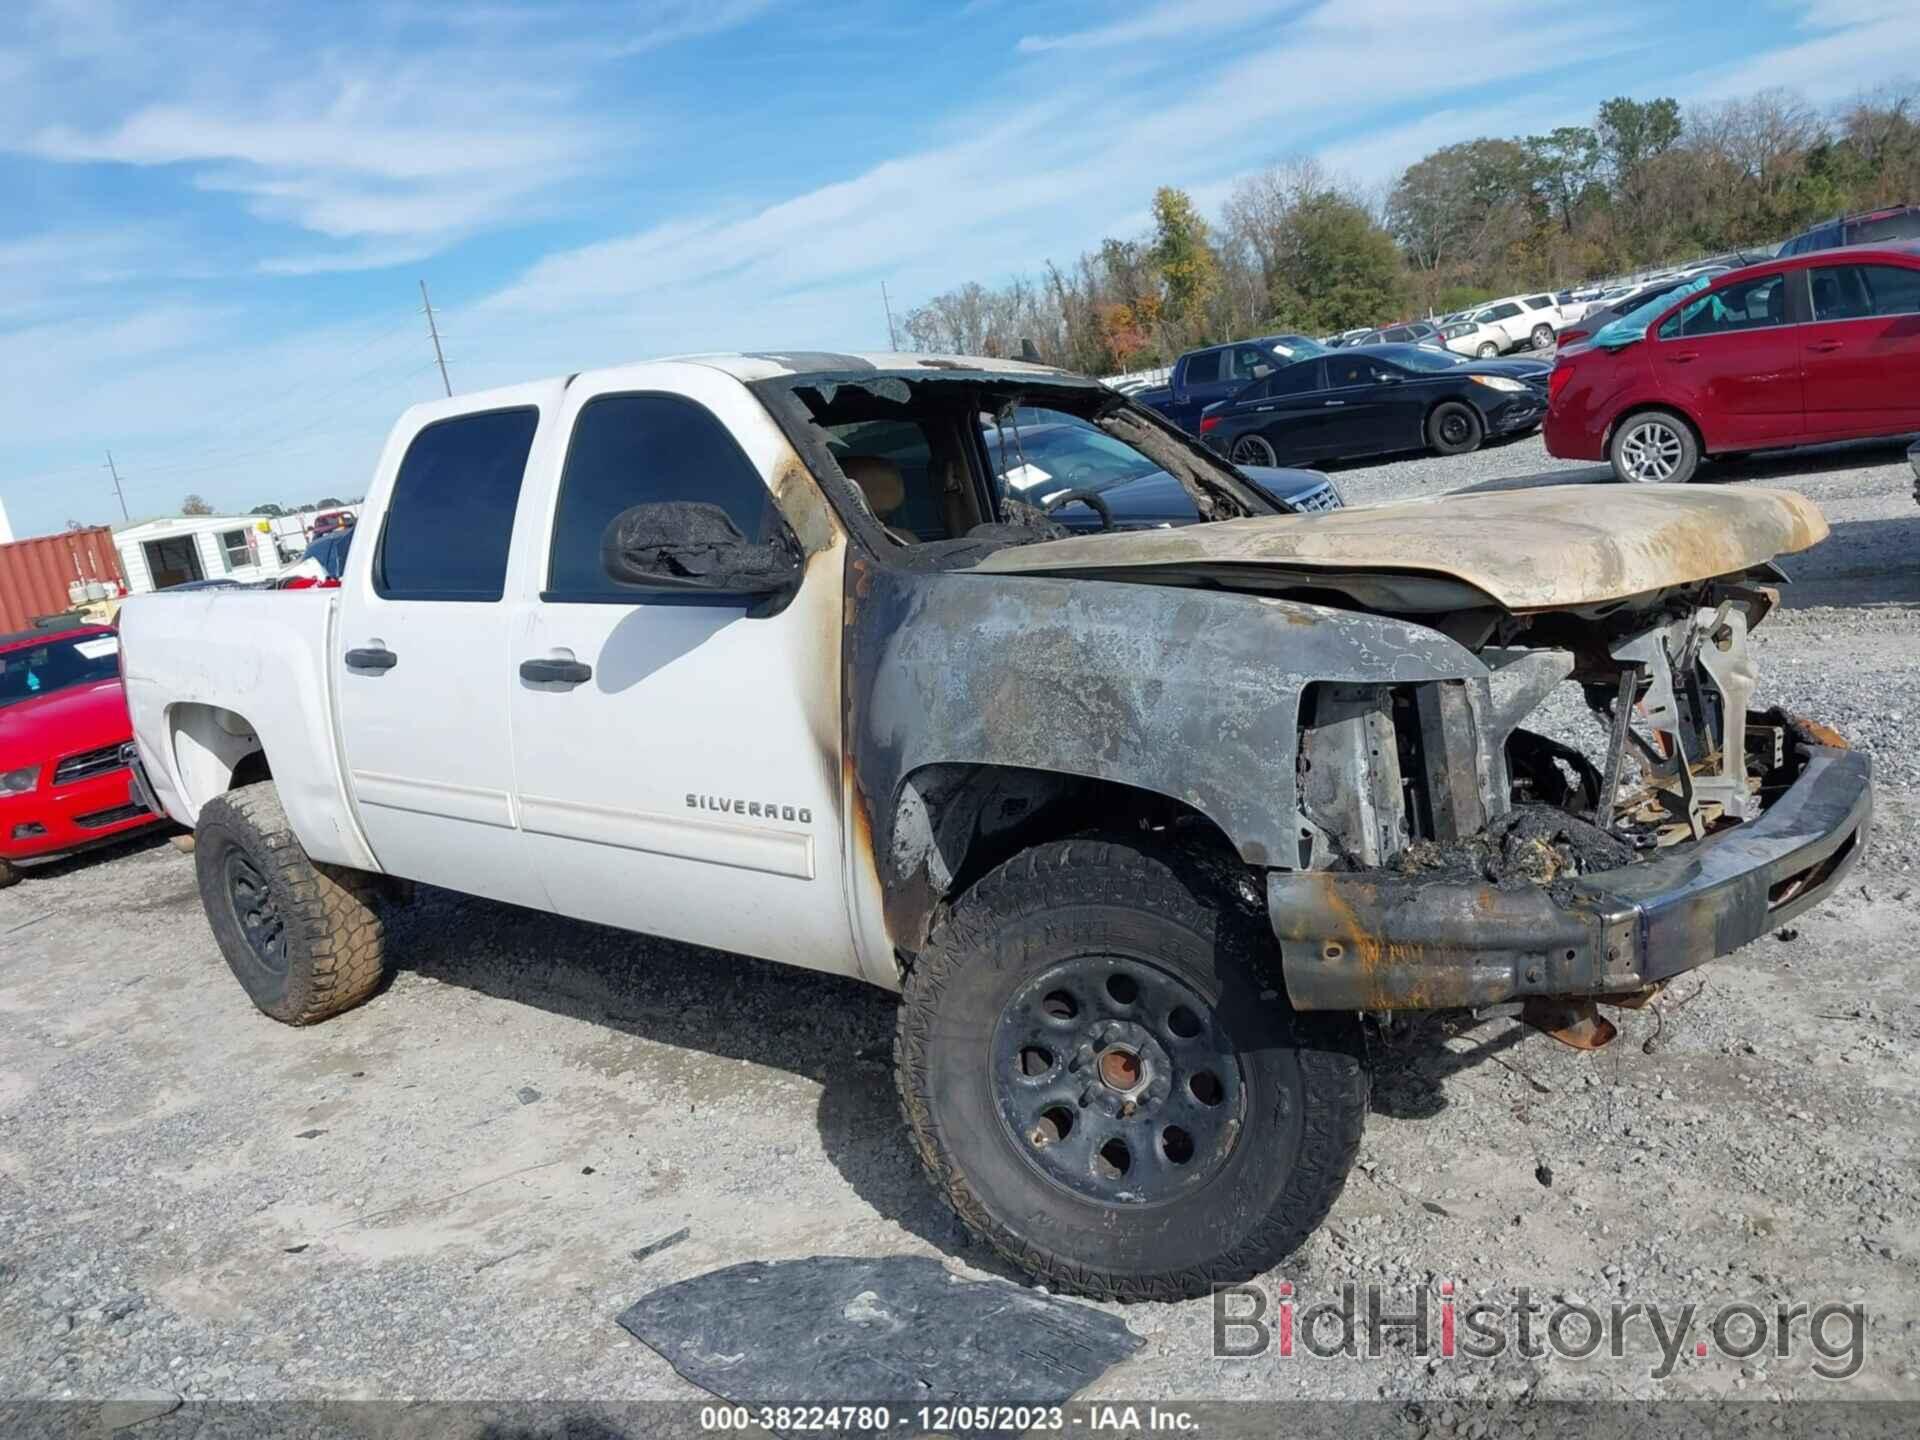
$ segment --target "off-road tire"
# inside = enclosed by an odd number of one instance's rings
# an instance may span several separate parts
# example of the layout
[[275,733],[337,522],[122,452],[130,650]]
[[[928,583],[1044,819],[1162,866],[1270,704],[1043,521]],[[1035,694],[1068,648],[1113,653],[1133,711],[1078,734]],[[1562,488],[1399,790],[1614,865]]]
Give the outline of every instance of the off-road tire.
[[[194,860],[202,902],[222,954],[255,1005],[265,1014],[288,1025],[312,1025],[361,1003],[377,989],[384,971],[384,928],[376,906],[380,891],[376,875],[311,861],[292,832],[272,781],[263,781],[233,790],[206,803],[197,820]],[[229,863],[237,863],[259,877],[283,932],[284,966],[277,969],[261,958],[242,921],[232,890]]]
[[1449,456],[1469,453],[1479,449],[1485,438],[1485,425],[1479,413],[1468,403],[1449,400],[1437,405],[1427,419],[1426,432],[1430,448],[1438,455]]
[[[1207,1295],[1212,1286],[1260,1275],[1293,1251],[1320,1224],[1341,1191],[1356,1154],[1369,1104],[1369,1081],[1358,1024],[1351,1017],[1299,1015],[1287,1005],[1264,915],[1254,898],[1225,891],[1194,858],[1160,853],[1133,840],[1082,839],[1048,844],[1020,854],[984,877],[947,912],[907,976],[895,1034],[896,1079],[906,1123],[927,1176],[966,1227],[1010,1263],[1057,1290],[1111,1300],[1168,1301]],[[996,1028],[1010,1003],[1062,963],[1100,963],[1102,956],[1170,975],[1204,1000],[1221,1045],[1232,1048],[1241,1090],[1241,1128],[1204,1182],[1158,1204],[1107,1203],[1083,1196],[1044,1172],[1004,1117],[991,1074]]]
[[20,882],[23,874],[19,868],[4,860],[0,860],[0,889],[6,889]]

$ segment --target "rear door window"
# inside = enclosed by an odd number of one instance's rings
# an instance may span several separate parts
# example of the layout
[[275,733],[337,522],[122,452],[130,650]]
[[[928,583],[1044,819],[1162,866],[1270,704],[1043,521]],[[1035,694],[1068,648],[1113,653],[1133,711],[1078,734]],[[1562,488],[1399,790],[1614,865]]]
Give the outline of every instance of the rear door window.
[[1869,265],[1859,267],[1871,307],[1871,313],[1876,316],[1887,316],[1920,313],[1920,269],[1888,265]]
[[1221,378],[1221,350],[1211,350],[1194,353],[1188,357],[1183,375],[1184,381],[1188,386],[1215,383]]
[[1813,317],[1816,322],[1865,318],[1873,313],[1872,301],[1865,282],[1866,267],[1846,265],[1814,268],[1808,273]]
[[555,601],[620,599],[632,603],[639,597],[607,576],[602,563],[602,540],[613,519],[631,506],[653,502],[700,502],[720,506],[746,540],[758,543],[770,539],[779,529],[778,511],[763,480],[724,425],[707,408],[684,396],[660,392],[598,396],[583,407],[575,424],[561,480],[551,543],[547,599]]
[[502,598],[515,513],[529,452],[538,423],[538,410],[528,407],[456,417],[429,425],[413,439],[396,476],[373,566],[375,592],[386,599],[491,602]]

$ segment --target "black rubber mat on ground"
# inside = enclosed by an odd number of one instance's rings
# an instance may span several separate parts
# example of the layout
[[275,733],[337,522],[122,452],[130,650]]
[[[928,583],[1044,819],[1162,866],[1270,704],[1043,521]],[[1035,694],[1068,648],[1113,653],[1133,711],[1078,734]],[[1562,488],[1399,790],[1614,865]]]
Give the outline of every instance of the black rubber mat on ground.
[[665,1287],[640,1299],[619,1316],[619,1323],[669,1362],[682,1377],[724,1399],[741,1404],[889,1404],[896,1408],[941,1403],[1036,1405],[1061,1403],[1144,1344],[1119,1317],[1003,1282],[957,1280],[932,1258],[904,1256],[873,1259],[821,1256],[788,1261],[741,1263]]

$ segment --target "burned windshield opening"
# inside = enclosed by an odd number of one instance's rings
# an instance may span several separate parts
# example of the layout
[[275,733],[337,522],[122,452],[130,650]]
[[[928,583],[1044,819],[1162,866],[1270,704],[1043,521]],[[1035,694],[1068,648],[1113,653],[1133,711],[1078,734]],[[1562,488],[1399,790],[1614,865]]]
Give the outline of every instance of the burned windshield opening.
[[1062,500],[1063,491],[1105,491],[1132,481],[1156,481],[1184,494],[1193,519],[1210,520],[1279,512],[1286,509],[1188,437],[1091,381],[1033,379],[990,372],[949,371],[931,375],[860,374],[791,376],[756,387],[829,490],[851,506],[886,550],[909,564],[942,563],[943,554],[977,553],[982,544],[1032,544],[1071,533],[1049,522],[1046,505],[1099,503]]

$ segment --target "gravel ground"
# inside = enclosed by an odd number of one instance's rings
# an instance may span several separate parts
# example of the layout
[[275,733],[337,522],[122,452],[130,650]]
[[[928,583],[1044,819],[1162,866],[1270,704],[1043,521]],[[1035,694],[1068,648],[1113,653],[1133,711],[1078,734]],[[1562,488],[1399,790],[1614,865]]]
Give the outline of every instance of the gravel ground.
[[[957,1229],[918,1174],[897,1120],[889,1073],[890,999],[855,984],[427,891],[393,923],[398,976],[366,1007],[314,1030],[289,1031],[257,1015],[223,967],[199,910],[190,859],[159,839],[42,869],[0,900],[0,1397],[701,1398],[612,1318],[644,1291],[743,1259],[929,1253],[968,1273],[1005,1273]],[[1803,1340],[1790,1357],[1681,1354],[1668,1375],[1647,1326],[1629,1326],[1626,1356],[1423,1359],[1400,1336],[1382,1357],[1214,1359],[1208,1302],[1120,1309],[1145,1346],[1087,1393],[1133,1399],[1345,1397],[1429,1401],[1425,1414],[1466,1431],[1493,1397],[1920,1398],[1920,1007],[1911,978],[1920,899],[1912,862],[1920,789],[1920,516],[1899,451],[1881,445],[1751,460],[1710,478],[1795,486],[1826,508],[1834,537],[1793,561],[1788,606],[1755,635],[1762,698],[1826,719],[1872,753],[1878,776],[1875,841],[1841,896],[1625,1018],[1615,1045],[1585,1056],[1502,1019],[1443,1018],[1392,1030],[1378,1047],[1374,1110],[1357,1171],[1328,1223],[1279,1273],[1303,1305],[1376,1281],[1391,1312],[1411,1309],[1415,1290],[1512,1301],[1695,1304],[1701,1319],[1725,1302],[1859,1305],[1866,1316],[1857,1375],[1820,1380]],[[1456,460],[1422,459],[1338,472],[1350,504],[1468,487],[1605,480],[1604,469],[1552,462],[1530,438]]]

